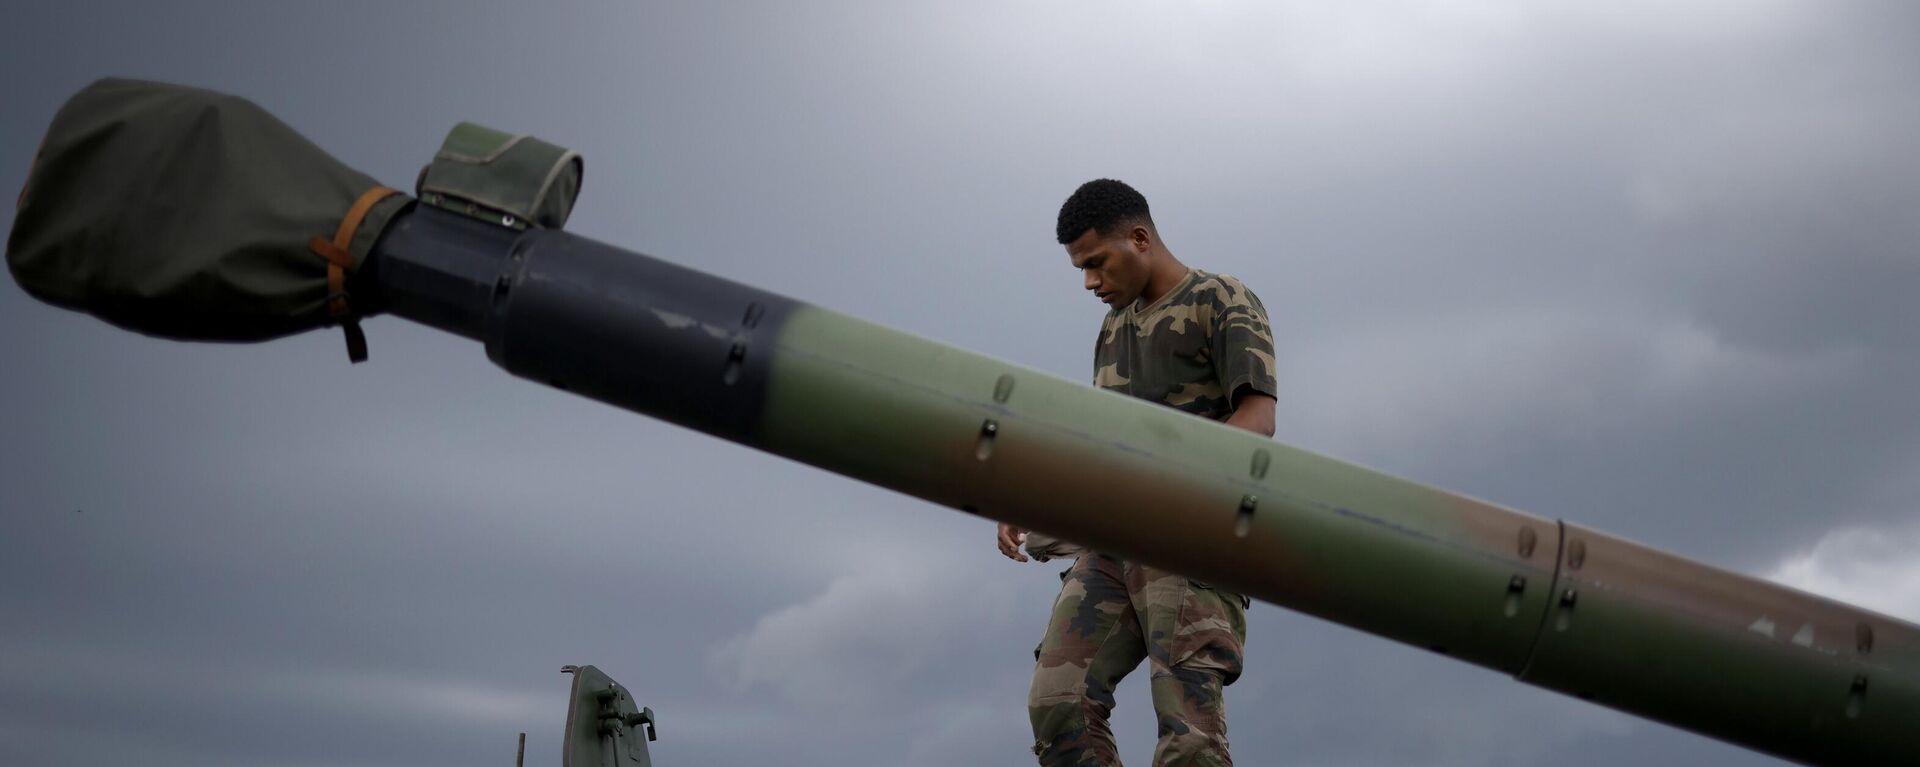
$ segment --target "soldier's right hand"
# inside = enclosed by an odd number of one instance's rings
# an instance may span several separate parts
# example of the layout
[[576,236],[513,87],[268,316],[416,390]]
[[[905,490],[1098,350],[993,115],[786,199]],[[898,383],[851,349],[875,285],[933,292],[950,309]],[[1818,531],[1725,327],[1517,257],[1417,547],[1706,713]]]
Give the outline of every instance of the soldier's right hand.
[[1006,523],[999,523],[998,528],[998,547],[1001,553],[1009,558],[1019,562],[1029,562],[1029,557],[1020,550],[1020,546],[1024,543],[1027,537],[1027,531]]

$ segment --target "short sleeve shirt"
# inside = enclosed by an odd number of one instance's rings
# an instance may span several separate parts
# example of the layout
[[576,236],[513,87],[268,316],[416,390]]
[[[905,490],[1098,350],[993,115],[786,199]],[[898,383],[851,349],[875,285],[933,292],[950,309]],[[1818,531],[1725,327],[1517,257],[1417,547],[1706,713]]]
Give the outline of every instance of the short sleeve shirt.
[[1276,393],[1273,341],[1266,312],[1258,298],[1237,279],[1194,269],[1176,286],[1149,306],[1135,304],[1110,311],[1104,320],[1095,351],[1094,385],[1216,420],[1223,419],[1232,412],[1232,394],[1242,387],[1273,397]]

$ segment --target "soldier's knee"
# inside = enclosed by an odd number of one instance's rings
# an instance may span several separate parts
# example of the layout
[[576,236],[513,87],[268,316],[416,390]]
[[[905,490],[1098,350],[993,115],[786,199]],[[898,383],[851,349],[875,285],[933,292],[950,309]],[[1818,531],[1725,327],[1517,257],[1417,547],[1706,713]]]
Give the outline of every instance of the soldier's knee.
[[1154,767],[1231,767],[1232,763],[1227,740],[1223,734],[1206,732],[1196,729],[1192,729],[1182,734],[1163,734],[1155,755]]
[[1033,750],[1042,766],[1069,765],[1076,767],[1096,767],[1119,764],[1108,720],[1112,705],[1111,691],[1104,688],[1090,689],[1088,685],[1053,687],[1044,686],[1036,682],[1029,699],[1029,713],[1035,740]]
[[1159,740],[1155,752],[1154,767],[1190,766],[1195,767],[1229,767],[1231,763],[1225,732],[1225,724],[1217,708],[1205,712],[1189,711],[1182,714],[1162,714],[1159,718]]
[[1102,730],[1091,721],[1087,709],[1076,700],[1029,708],[1035,740],[1031,750],[1042,767],[1089,767],[1114,763],[1112,759],[1103,758],[1103,754],[1112,755],[1111,739],[1099,737]]
[[1028,708],[1030,720],[1035,737],[1042,740],[1048,740],[1062,735],[1076,733],[1086,729],[1092,714],[1085,702],[1076,696],[1071,698],[1041,699],[1030,700]]
[[[1069,674],[1058,672],[1052,669],[1041,668],[1036,670],[1029,691],[1027,702],[1030,710],[1035,710],[1068,704],[1077,704],[1083,696],[1080,679],[1065,679]],[[1077,677],[1083,677],[1084,673],[1071,675]]]
[[1036,708],[1064,704],[1096,707],[1103,710],[1110,710],[1114,704],[1112,680],[1100,672],[1103,667],[1097,666],[1091,670],[1084,665],[1049,665],[1041,664],[1036,666],[1029,689],[1028,704],[1030,708]]
[[1158,719],[1159,744],[1156,749],[1155,765],[1218,765],[1231,764],[1227,753],[1225,708],[1219,674],[1209,669],[1172,669],[1156,673],[1153,679],[1153,697]]
[[1088,746],[1081,737],[1060,737],[1062,738],[1037,740],[1031,749],[1041,767],[1118,767],[1117,756]]

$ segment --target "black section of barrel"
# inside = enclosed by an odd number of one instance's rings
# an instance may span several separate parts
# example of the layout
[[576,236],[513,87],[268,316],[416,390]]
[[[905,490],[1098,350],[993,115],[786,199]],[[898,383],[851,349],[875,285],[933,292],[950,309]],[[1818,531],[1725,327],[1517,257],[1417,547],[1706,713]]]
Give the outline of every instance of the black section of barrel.
[[[514,242],[521,236],[517,231],[426,206],[416,205],[392,219],[354,279],[356,303],[366,314],[385,312],[476,340],[484,340],[493,291],[509,263]],[[358,300],[365,293],[369,301]]]
[[514,245],[506,278],[494,285],[491,298],[492,320],[485,340],[490,358],[514,374],[736,441],[749,441],[757,433],[772,368],[772,347],[782,325],[799,304],[792,299],[561,231],[536,230],[524,233]]

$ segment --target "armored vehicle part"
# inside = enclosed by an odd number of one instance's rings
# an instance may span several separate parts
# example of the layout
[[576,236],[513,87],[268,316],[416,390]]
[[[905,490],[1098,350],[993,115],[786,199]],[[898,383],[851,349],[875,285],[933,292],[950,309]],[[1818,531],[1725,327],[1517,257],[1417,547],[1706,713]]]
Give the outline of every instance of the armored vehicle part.
[[592,665],[562,667],[562,671],[573,676],[563,742],[562,767],[651,767],[647,743],[657,739],[654,715],[650,708],[638,708],[628,690]]
[[[484,342],[489,357],[512,373],[914,496],[1180,572],[1278,604],[1515,676],[1519,680],[1807,764],[1920,764],[1920,627],[1561,521],[1541,518],[1316,454],[1154,404],[1085,386],[564,232],[455,231],[485,225],[422,209],[398,218],[375,250],[384,307]],[[453,242],[496,248],[492,255],[453,253]]]

